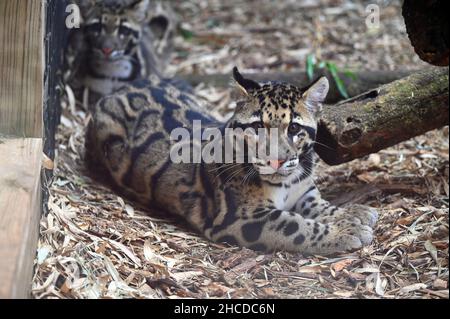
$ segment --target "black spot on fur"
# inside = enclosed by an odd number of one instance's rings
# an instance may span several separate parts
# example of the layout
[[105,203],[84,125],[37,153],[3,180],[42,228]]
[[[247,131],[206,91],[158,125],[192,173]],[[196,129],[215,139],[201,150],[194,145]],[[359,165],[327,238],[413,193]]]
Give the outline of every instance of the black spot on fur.
[[157,185],[159,184],[159,180],[166,171],[171,165],[172,163],[170,159],[166,161],[152,177],[151,179],[152,199],[152,200],[155,198],[157,191],[159,187]]
[[144,135],[149,133],[148,132],[150,128],[151,129],[147,123],[147,122],[152,116],[157,117],[160,115],[158,111],[154,110],[146,110],[141,113],[141,114],[135,122],[137,124],[135,124],[133,140],[141,140]]
[[239,244],[235,237],[230,235],[222,237],[216,241],[220,243],[225,243],[232,246],[239,246]]
[[305,192],[303,196],[305,196],[312,192],[313,191],[317,189],[315,188],[317,187],[313,186],[311,187]]
[[111,171],[117,171],[120,166],[120,160],[125,156],[126,145],[124,140],[122,136],[111,134],[103,143],[102,149],[104,157],[111,167]]
[[131,162],[135,162],[141,155],[150,149],[152,145],[160,141],[165,141],[165,136],[162,132],[158,132],[151,135],[141,144],[133,148],[131,156]]
[[264,217],[270,212],[266,209],[258,209],[253,212],[253,216],[255,219],[259,219]]
[[281,216],[282,212],[283,211],[278,210],[274,212],[270,215],[269,219],[270,221],[274,221],[278,219]]
[[216,234],[234,223],[238,220],[238,217],[236,216],[237,206],[234,195],[228,188],[225,192],[225,200],[227,204],[227,212],[221,225],[216,226],[212,231],[212,235]]
[[128,101],[129,99],[129,104],[134,111],[143,110],[141,109],[145,106],[143,105],[148,105],[149,103],[146,96],[144,94],[138,93],[128,93],[127,96]]
[[266,183],[274,187],[281,188],[283,187],[283,184],[281,183],[273,183],[269,181],[263,181]]
[[264,252],[268,251],[267,246],[263,244],[256,244],[254,245],[253,245],[249,247],[250,249],[255,251]]
[[203,162],[200,166],[200,179],[202,183],[205,193],[209,198],[213,199],[215,194],[214,189],[214,188],[212,185],[210,180],[204,163]]
[[256,223],[251,223],[247,224],[242,227],[242,234],[245,240],[249,242],[256,242],[260,238],[264,225],[265,227],[265,222],[254,222]]
[[302,245],[304,243],[306,238],[305,237],[303,234],[301,234],[294,239],[294,244],[297,245]]
[[295,222],[291,222],[285,227],[284,231],[284,235],[286,236],[290,236],[297,232],[299,228],[299,225]]
[[188,119],[190,123],[197,120],[202,122],[203,125],[209,124],[211,121],[212,120],[206,117],[202,114],[192,110],[187,110],[185,113],[186,118]]
[[173,115],[174,112],[180,110],[180,106],[172,102],[166,98],[166,92],[164,89],[152,86],[149,87],[152,96],[156,102],[164,106],[164,112],[162,117],[164,129],[170,134],[174,129],[178,128],[183,127],[183,124],[175,119]]
[[209,229],[213,223],[213,217],[212,219],[209,215],[210,209],[209,203],[206,197],[205,196],[201,196],[200,198],[201,202],[201,214],[204,222],[203,229]]
[[313,232],[316,236],[319,232],[319,224],[316,223],[314,226]]
[[286,226],[286,221],[282,221],[278,226],[276,230],[279,231],[284,228],[285,224]]
[[336,207],[334,208],[333,209],[330,213],[330,216],[334,216],[335,214],[335,213],[340,209]]
[[117,110],[119,109],[112,110],[110,105],[122,105],[119,99],[111,97],[101,99],[98,105],[102,112],[107,115],[111,117],[115,122],[119,124],[128,132],[127,126],[125,120],[125,112],[123,109]]

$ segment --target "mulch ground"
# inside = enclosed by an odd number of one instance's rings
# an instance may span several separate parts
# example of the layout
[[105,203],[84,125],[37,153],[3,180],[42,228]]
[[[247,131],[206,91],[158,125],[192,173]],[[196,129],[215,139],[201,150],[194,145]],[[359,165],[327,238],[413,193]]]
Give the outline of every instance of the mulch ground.
[[[344,254],[331,258],[317,256],[309,257],[281,252],[264,255],[245,249],[213,244],[198,236],[176,221],[147,210],[118,196],[89,177],[83,167],[84,128],[88,117],[68,100],[63,105],[63,117],[58,133],[58,156],[54,163],[47,163],[55,172],[48,203],[49,213],[42,218],[33,283],[33,297],[41,298],[448,298],[449,190],[449,127],[413,139],[381,152],[337,167],[329,167],[322,163],[318,169],[317,183],[325,197],[338,204],[362,203],[379,208],[381,217],[376,227],[376,238],[373,244],[356,253]],[[368,30],[364,21],[367,1],[323,0],[281,1],[259,0],[239,1],[199,0],[195,1],[176,1],[175,7],[183,22],[184,36],[176,36],[176,49],[168,73],[189,74],[229,73],[235,64],[244,72],[293,71],[305,70],[306,57],[312,53],[322,60],[333,61],[340,67],[355,70],[377,70],[420,69],[427,65],[416,57],[407,37],[401,14],[400,1],[378,1],[381,8],[380,29]],[[196,88],[197,94],[214,107],[217,114],[226,117],[232,110],[232,89],[217,88],[204,84]]]

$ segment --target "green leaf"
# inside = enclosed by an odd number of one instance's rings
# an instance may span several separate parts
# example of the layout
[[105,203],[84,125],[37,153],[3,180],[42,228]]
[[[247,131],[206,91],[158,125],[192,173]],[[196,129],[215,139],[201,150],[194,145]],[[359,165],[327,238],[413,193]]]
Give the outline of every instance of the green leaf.
[[192,39],[195,35],[192,31],[185,29],[181,27],[180,26],[179,31],[184,40],[188,40],[186,41],[192,40]]
[[344,98],[348,99],[349,97],[348,93],[345,87],[345,85],[341,78],[339,77],[338,70],[337,66],[333,63],[329,62],[327,62],[327,68],[331,74],[335,82],[340,93]]
[[310,81],[312,81],[314,76],[315,65],[316,63],[316,59],[314,55],[315,54],[309,54],[307,58],[307,74]]
[[354,81],[358,80],[357,79],[357,75],[352,71],[348,70],[344,70],[344,75],[348,77]]
[[318,68],[321,69],[325,68],[326,66],[326,62],[325,61],[321,61],[318,65]]

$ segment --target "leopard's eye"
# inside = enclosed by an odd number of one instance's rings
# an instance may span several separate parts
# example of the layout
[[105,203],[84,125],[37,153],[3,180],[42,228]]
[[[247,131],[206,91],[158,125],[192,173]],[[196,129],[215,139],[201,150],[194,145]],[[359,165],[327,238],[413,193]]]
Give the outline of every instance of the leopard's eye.
[[122,25],[119,28],[119,35],[124,36],[124,37],[129,36],[132,32],[133,31],[129,28]]
[[250,127],[254,130],[257,135],[259,130],[259,129],[264,128],[264,126],[262,122],[255,122],[251,124]]
[[102,29],[102,24],[98,22],[91,24],[86,26],[86,31],[89,33],[94,34],[96,35],[100,33]]
[[288,129],[288,134],[291,136],[298,135],[296,134],[300,133],[301,129],[302,129],[300,124],[295,123],[291,123]]

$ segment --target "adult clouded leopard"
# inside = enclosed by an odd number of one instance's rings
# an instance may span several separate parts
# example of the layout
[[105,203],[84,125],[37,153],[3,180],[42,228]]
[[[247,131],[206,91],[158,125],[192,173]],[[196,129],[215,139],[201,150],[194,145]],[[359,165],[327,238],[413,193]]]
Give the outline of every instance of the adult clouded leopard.
[[173,14],[166,14],[163,7],[154,1],[146,0],[73,0],[80,10],[82,21],[79,28],[72,29],[66,54],[65,79],[77,93],[77,97],[81,100],[81,93],[85,88],[89,89],[92,104],[100,97],[113,92],[128,83],[140,78],[145,78],[151,75],[161,76],[168,61],[171,39],[175,23]]
[[[101,100],[97,105],[87,132],[86,157],[90,167],[96,170],[104,168],[120,190],[145,204],[182,217],[195,229],[213,241],[243,246],[262,251],[281,250],[319,254],[327,254],[358,249],[372,242],[372,230],[377,218],[377,213],[374,209],[363,206],[353,206],[345,209],[337,208],[322,199],[313,181],[314,147],[317,116],[329,89],[328,79],[322,78],[304,90],[284,83],[259,83],[243,78],[236,68],[233,75],[243,95],[231,120],[226,123],[218,123],[204,110],[200,112],[198,107],[189,96],[162,82],[139,81]],[[209,127],[218,126],[222,132],[227,128],[254,128],[261,132],[278,129],[278,158],[272,158],[261,156],[251,163],[233,164],[208,163],[174,164],[168,154],[175,142],[169,139],[172,130],[182,127],[193,129],[192,120],[201,120],[203,125]],[[257,141],[259,137],[255,130],[249,130],[255,135],[247,137]]]

